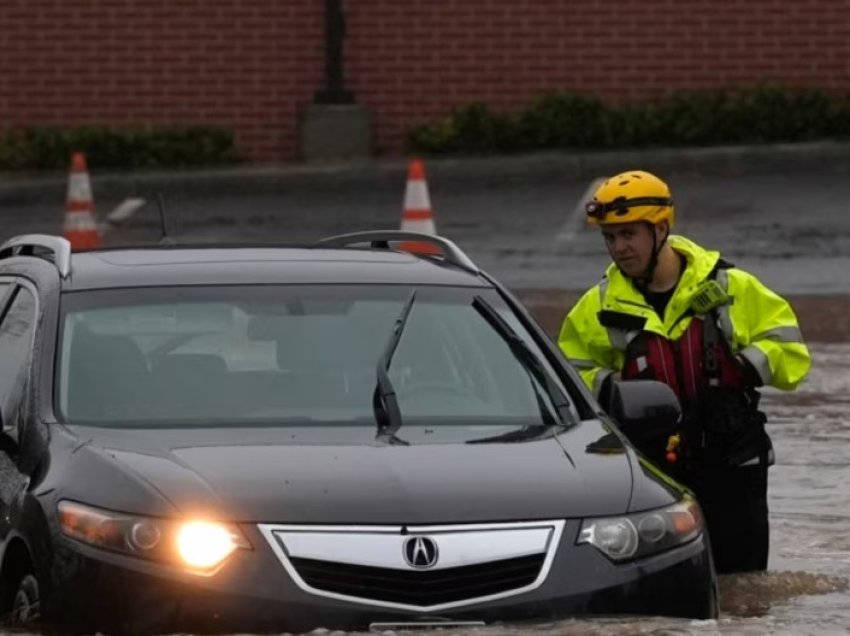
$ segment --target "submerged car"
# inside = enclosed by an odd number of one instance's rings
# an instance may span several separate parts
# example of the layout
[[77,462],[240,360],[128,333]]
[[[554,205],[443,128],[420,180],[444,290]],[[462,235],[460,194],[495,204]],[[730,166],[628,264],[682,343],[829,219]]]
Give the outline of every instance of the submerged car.
[[[636,453],[533,319],[511,294],[447,239],[399,232],[367,232],[331,238],[303,248],[178,246],[72,252],[64,238],[40,235],[19,236],[0,246],[0,394],[2,485],[0,611],[23,624],[40,619],[64,631],[147,633],[170,631],[302,631],[319,627],[351,629],[469,625],[622,613],[711,618],[717,615],[716,585],[705,527],[697,504],[685,490]],[[621,418],[676,417],[676,401],[651,382],[618,393]],[[438,254],[419,255],[392,249],[401,240],[427,242]]]

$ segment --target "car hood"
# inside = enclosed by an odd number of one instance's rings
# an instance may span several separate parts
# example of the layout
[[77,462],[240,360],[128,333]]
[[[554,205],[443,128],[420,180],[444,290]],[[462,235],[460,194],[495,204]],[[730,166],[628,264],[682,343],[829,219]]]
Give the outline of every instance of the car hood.
[[88,439],[124,472],[134,474],[164,496],[183,515],[202,514],[233,521],[346,524],[411,524],[456,523],[616,515],[628,511],[632,492],[631,454],[622,449],[617,452],[588,452],[588,446],[607,432],[599,422],[586,422],[574,430],[536,440],[517,443],[388,445],[292,445],[285,430],[240,431],[238,443],[218,430],[170,431],[97,431]]

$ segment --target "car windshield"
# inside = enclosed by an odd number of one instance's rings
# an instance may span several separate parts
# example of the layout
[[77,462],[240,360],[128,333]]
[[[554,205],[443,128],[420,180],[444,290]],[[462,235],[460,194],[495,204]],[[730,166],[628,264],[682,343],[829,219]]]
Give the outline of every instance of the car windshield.
[[[218,427],[348,425],[376,428],[377,367],[400,313],[415,288],[403,285],[259,285],[241,286],[173,287],[76,292],[63,295],[61,333],[55,395],[57,416],[67,424],[136,428],[203,426]],[[445,427],[463,427],[468,440],[497,435],[513,428],[542,427],[558,415],[547,390],[512,352],[505,339],[473,306],[476,295],[484,299],[529,346],[566,395],[572,394],[551,367],[522,323],[493,289],[420,286],[387,371],[403,421],[402,435],[419,437],[410,427],[427,426],[433,432]]]

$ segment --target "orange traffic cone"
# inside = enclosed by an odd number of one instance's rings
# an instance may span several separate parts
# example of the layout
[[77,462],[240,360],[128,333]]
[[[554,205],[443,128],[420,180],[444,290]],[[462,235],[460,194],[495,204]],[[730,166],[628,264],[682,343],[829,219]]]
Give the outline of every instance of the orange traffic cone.
[[67,192],[64,225],[64,236],[71,244],[71,249],[89,249],[101,247],[101,237],[97,229],[94,214],[94,206],[89,175],[87,168],[85,156],[82,152],[74,152],[72,156],[72,162]]
[[[401,230],[436,235],[436,231],[425,174],[424,163],[418,159],[412,159],[409,163],[401,226]],[[433,244],[417,241],[404,241],[399,244],[399,248],[405,251],[430,254],[440,254],[440,249]]]

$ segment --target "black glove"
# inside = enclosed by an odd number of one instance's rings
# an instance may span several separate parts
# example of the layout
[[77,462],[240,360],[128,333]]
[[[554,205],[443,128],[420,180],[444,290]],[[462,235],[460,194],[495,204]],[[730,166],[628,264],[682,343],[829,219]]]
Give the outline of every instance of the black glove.
[[766,417],[758,408],[759,394],[755,390],[737,391],[722,389],[709,389],[702,398],[698,411],[699,425],[704,434],[704,447],[702,451],[707,462],[728,467],[733,467],[766,453],[771,445],[765,429]]
[[753,365],[748,359],[741,355],[734,356],[742,369],[744,384],[749,387],[759,387],[764,385],[761,377]]

